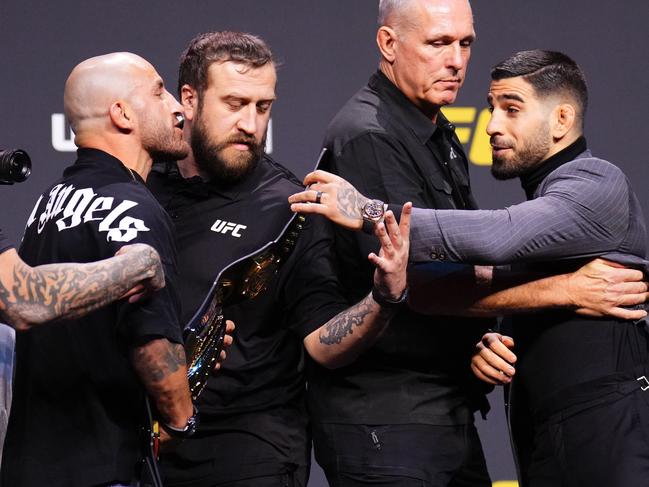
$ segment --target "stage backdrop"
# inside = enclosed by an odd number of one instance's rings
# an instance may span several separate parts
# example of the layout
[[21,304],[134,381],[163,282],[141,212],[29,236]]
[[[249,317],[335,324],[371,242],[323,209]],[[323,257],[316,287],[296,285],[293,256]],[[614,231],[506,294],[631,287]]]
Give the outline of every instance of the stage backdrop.
[[[83,0],[4,0],[0,1],[0,148],[25,148],[33,158],[33,177],[21,185],[0,188],[1,227],[17,242],[37,196],[74,159],[74,145],[62,114],[63,83],[73,66],[87,57],[114,51],[134,51],[152,62],[175,93],[177,58],[190,39],[199,32],[226,29],[248,31],[267,39],[280,62],[278,100],[274,106],[269,151],[302,178],[318,155],[325,127],[342,104],[363,84],[378,65],[375,41],[377,0],[185,0],[181,1]],[[517,182],[495,182],[489,175],[489,147],[484,131],[487,117],[485,97],[490,66],[516,50],[542,48],[561,50],[573,56],[584,69],[589,81],[591,101],[585,129],[592,152],[621,166],[640,196],[645,212],[649,215],[649,195],[645,189],[649,178],[647,159],[649,101],[646,86],[649,77],[647,23],[649,16],[648,0],[607,1],[603,0],[473,0],[477,37],[466,83],[455,107],[447,112],[457,126],[471,160],[471,176],[476,195],[483,208],[498,208],[524,199]],[[501,390],[491,394],[493,409],[487,422],[478,421],[493,479],[502,487],[515,478],[502,409]],[[310,486],[326,485],[320,471],[314,466]]]

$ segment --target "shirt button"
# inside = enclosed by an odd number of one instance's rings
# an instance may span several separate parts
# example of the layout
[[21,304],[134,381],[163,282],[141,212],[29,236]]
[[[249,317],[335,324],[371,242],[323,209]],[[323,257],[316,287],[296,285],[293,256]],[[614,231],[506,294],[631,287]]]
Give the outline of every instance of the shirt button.
[[438,258],[438,256],[436,252],[434,251],[433,250],[430,254],[430,258],[433,260],[437,260]]
[[445,260],[446,258],[445,252],[441,251],[438,256],[439,260]]

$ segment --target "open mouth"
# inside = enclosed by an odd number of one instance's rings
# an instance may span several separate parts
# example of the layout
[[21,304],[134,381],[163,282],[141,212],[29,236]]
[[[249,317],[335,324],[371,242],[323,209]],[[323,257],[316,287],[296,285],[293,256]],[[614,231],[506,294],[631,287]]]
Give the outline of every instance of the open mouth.
[[176,115],[175,113],[176,122],[175,127],[180,129],[182,130],[184,126],[185,119],[183,115],[179,113],[177,113]]

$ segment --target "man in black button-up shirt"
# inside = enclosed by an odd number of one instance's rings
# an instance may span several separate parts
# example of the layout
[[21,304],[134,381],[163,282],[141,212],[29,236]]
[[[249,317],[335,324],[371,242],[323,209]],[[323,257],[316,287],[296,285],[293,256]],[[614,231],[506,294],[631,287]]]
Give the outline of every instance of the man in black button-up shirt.
[[[486,408],[485,389],[472,375],[469,366],[473,345],[490,325],[490,320],[423,316],[404,307],[378,342],[350,366],[332,371],[315,365],[310,375],[309,402],[313,416],[316,457],[333,485],[363,485],[366,474],[383,475],[386,485],[399,485],[408,476],[438,485],[490,485],[481,446],[473,424],[473,411]],[[365,195],[399,205],[406,201],[425,208],[473,209],[477,206],[470,189],[467,159],[451,125],[439,110],[441,106],[453,102],[462,84],[475,35],[470,8],[466,0],[413,0],[395,8],[395,2],[381,1],[377,39],[382,58],[378,70],[364,87],[341,109],[328,128],[324,144],[332,153],[329,169],[347,179]],[[371,284],[371,269],[361,257],[377,247],[371,237],[336,229],[336,253],[346,271],[342,283],[354,299],[366,292]]]

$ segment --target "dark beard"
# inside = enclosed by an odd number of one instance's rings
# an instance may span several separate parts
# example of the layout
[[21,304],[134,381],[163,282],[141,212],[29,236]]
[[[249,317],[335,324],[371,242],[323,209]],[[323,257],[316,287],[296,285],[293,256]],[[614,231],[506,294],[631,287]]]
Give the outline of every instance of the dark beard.
[[506,180],[524,176],[538,166],[543,160],[549,149],[549,141],[544,138],[543,134],[531,140],[527,146],[521,149],[513,158],[500,160],[494,157],[491,169],[492,176],[496,179],[501,180]]
[[[229,185],[236,183],[244,179],[254,171],[263,154],[264,140],[259,144],[256,143],[254,137],[243,134],[234,135],[217,144],[211,143],[200,119],[191,127],[191,145],[195,162],[212,180]],[[224,150],[233,143],[239,143],[248,145],[249,151],[229,160],[224,159],[222,155]]]

